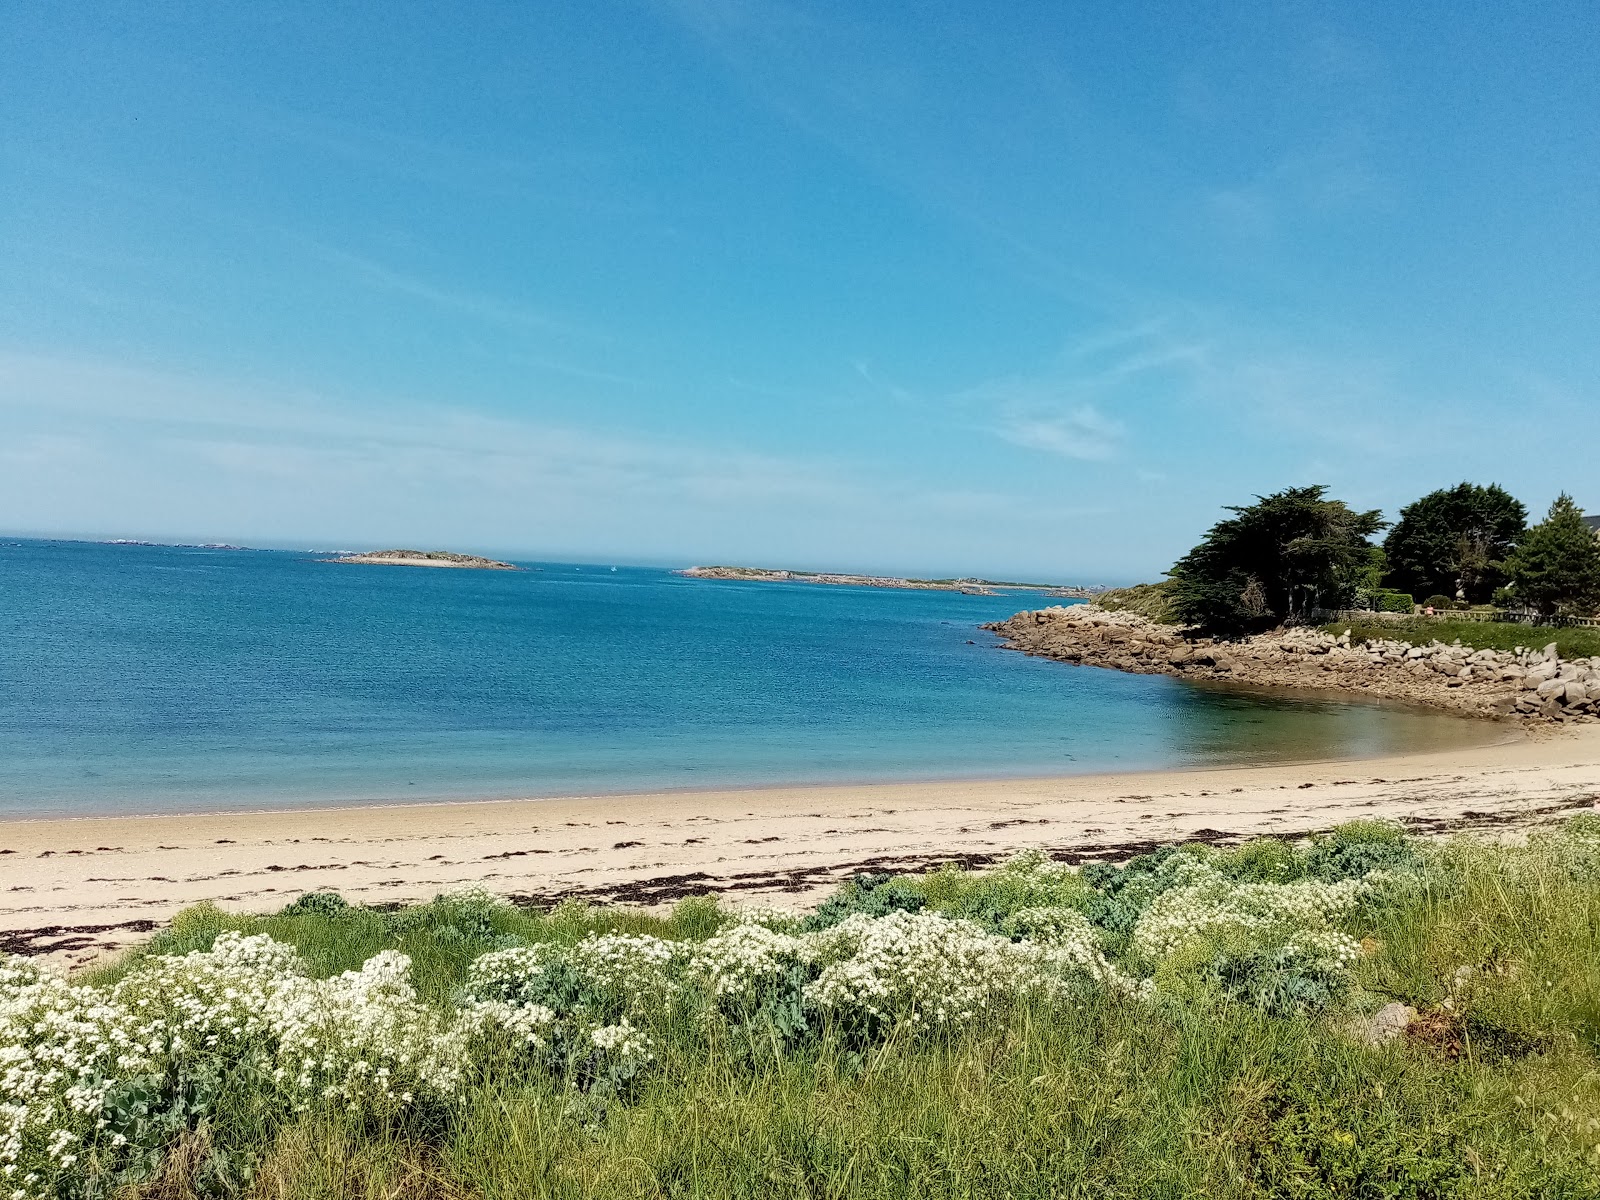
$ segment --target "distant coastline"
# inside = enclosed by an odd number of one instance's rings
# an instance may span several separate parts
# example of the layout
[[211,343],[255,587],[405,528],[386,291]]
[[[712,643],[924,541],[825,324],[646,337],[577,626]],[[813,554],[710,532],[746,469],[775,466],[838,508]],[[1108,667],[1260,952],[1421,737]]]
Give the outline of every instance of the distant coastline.
[[514,564],[478,556],[446,551],[424,551],[409,549],[391,549],[357,554],[343,554],[317,561],[345,564],[374,565],[395,565],[446,568],[501,570],[522,570]]
[[693,566],[673,572],[685,577],[761,582],[790,582],[899,589],[951,591],[979,595],[997,595],[996,589],[1040,591],[1055,597],[1088,599],[1109,589],[1099,586],[1080,586],[998,581],[976,578],[946,579],[927,579],[844,573],[808,572],[778,569],[718,565],[714,566]]

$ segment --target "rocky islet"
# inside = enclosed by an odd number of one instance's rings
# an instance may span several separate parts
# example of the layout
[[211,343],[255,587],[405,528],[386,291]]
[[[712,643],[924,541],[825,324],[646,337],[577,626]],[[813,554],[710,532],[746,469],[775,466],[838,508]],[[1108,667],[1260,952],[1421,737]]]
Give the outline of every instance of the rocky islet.
[[1027,611],[984,627],[1000,635],[1011,649],[1055,660],[1131,672],[1281,687],[1344,690],[1482,717],[1560,721],[1594,720],[1600,712],[1600,658],[1561,659],[1554,644],[1512,651],[1483,650],[1435,641],[1424,646],[1392,639],[1352,640],[1349,631],[1337,636],[1312,628],[1288,628],[1233,642],[1194,637],[1131,612],[1109,612],[1086,604]]

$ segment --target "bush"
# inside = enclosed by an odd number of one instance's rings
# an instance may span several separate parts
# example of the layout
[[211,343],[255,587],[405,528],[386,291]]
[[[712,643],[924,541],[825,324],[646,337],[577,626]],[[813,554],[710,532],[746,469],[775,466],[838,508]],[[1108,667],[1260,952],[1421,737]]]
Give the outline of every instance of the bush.
[[921,889],[908,879],[887,873],[864,873],[857,875],[843,885],[837,893],[821,904],[802,926],[805,931],[820,931],[831,927],[858,913],[880,918],[892,912],[918,912],[927,904],[927,898]]
[[970,920],[992,931],[1006,931],[1011,918],[1020,911],[1081,906],[1092,890],[1079,871],[1037,853],[1024,853],[994,869],[978,872],[965,871],[952,864],[916,881],[929,906],[947,915]]
[[1384,590],[1378,593],[1377,611],[1410,614],[1415,610],[1415,602],[1413,597],[1410,593]]
[[307,916],[338,917],[351,907],[340,894],[333,892],[312,892],[302,894],[299,898],[282,909],[279,915],[286,917]]
[[1414,610],[1415,604],[1412,594],[1380,588],[1363,588],[1356,593],[1356,607],[1378,612],[1390,612],[1408,614]]
[[1442,594],[1433,594],[1423,601],[1424,608],[1430,607],[1437,611],[1453,610],[1456,606],[1456,602],[1453,597],[1449,597]]
[[1340,826],[1328,834],[1315,839],[1302,858],[1306,875],[1330,883],[1362,878],[1377,870],[1395,871],[1416,868],[1420,863],[1420,855],[1399,826],[1380,821],[1356,821]]

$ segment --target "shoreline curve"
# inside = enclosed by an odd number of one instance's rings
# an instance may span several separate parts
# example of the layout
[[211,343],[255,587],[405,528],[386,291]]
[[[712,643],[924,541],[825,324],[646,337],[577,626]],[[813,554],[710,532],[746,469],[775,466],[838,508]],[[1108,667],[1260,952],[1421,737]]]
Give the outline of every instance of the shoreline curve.
[[565,899],[662,904],[705,891],[763,903],[796,904],[861,869],[921,869],[950,861],[980,866],[1035,847],[1072,862],[1124,858],[1166,842],[1196,840],[1224,843],[1265,835],[1297,837],[1358,817],[1388,817],[1422,833],[1516,829],[1600,805],[1600,724],[1519,733],[1518,737],[1468,748],[1353,759],[1030,778],[646,793],[621,806],[609,796],[169,815],[32,818],[0,822],[0,860],[8,886],[0,892],[0,952],[43,953],[80,965],[137,941],[188,905],[209,901],[235,911],[271,912],[305,891],[336,890],[356,903],[403,903],[474,885],[525,903],[552,904]]

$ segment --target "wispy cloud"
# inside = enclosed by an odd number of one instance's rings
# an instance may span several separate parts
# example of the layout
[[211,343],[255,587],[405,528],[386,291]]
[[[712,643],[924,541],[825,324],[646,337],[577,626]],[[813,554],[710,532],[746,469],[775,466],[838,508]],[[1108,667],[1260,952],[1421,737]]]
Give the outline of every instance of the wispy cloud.
[[1068,413],[1053,417],[1012,417],[1003,419],[998,429],[999,436],[1018,445],[1080,460],[1104,460],[1112,458],[1124,430],[1120,424],[1107,418],[1090,405],[1084,404]]
[[1171,391],[1173,377],[1193,370],[1194,359],[1205,351],[1202,346],[1170,334],[1159,321],[1099,330],[1068,343],[1050,362],[1036,372],[998,377],[967,389],[952,398],[956,406],[988,433],[1015,445],[1079,461],[1107,461],[1119,457],[1130,442],[1130,423],[1149,411]]
[[931,486],[862,463],[772,454],[735,445],[644,436],[619,429],[577,428],[430,404],[289,393],[122,366],[0,353],[0,527],[104,529],[110,513],[132,530],[183,530],[233,537],[463,540],[480,546],[606,548],[653,545],[661,555],[716,550],[756,552],[771,539],[836,548],[878,540],[880,562],[893,546],[917,546],[921,529],[929,549],[964,526],[975,531],[1020,510],[1017,497],[971,485]]

